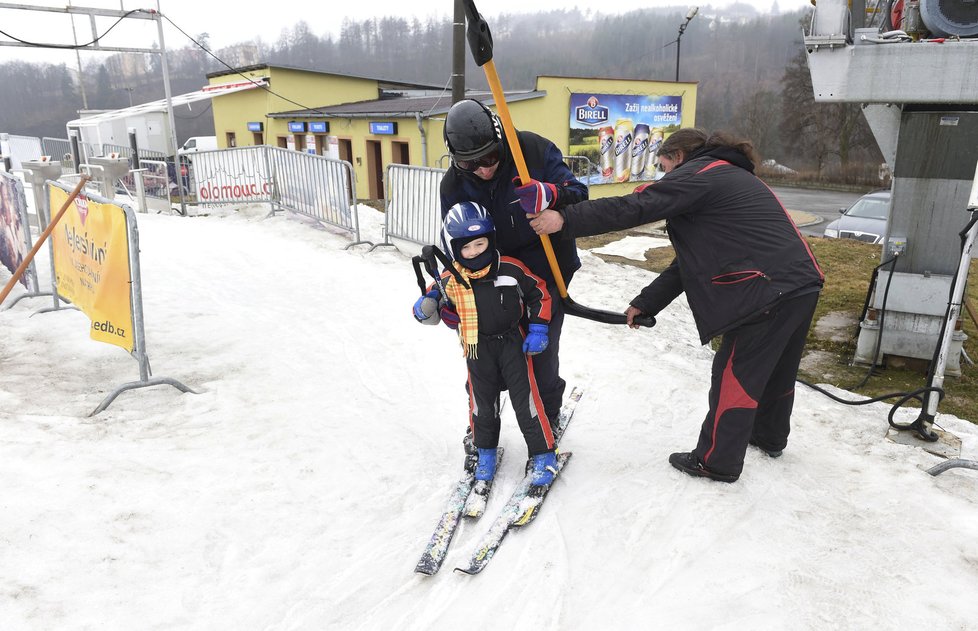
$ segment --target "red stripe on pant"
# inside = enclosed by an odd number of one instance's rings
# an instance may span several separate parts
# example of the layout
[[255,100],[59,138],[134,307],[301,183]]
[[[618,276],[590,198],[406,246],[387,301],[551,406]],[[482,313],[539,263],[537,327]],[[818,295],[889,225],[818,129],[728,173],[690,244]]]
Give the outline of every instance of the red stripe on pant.
[[527,355],[527,362],[528,374],[532,400],[537,412],[538,419],[546,441],[547,445],[550,449],[554,449],[554,438],[549,420],[546,413],[539,390],[534,373],[532,356]]
[[758,408],[758,402],[749,396],[733,372],[733,365],[736,348],[735,342],[723,372],[717,406],[713,421],[711,437],[711,446],[704,456],[704,464],[708,461],[715,448],[717,431],[721,418],[726,411],[739,408],[744,409],[754,409]]

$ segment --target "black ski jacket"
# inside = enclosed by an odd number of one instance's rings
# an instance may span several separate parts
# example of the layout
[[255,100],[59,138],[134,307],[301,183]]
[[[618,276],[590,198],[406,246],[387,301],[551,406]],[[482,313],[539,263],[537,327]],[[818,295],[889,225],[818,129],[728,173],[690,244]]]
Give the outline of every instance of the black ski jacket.
[[[492,217],[496,228],[496,246],[501,254],[519,259],[535,274],[551,285],[555,282],[539,236],[533,231],[519,203],[512,180],[518,175],[515,163],[509,151],[504,149],[494,179],[486,181],[471,173],[457,169],[453,164],[441,180],[440,191],[443,218],[454,204],[465,201],[472,201],[484,207]],[[576,179],[563,160],[560,150],[550,141],[532,132],[518,131],[517,134],[530,176],[536,180],[555,184],[558,190],[556,209],[588,198],[588,188]],[[565,282],[569,286],[572,275],[581,265],[574,240],[556,232],[551,239],[558,265]]]
[[810,248],[773,192],[753,174],[753,166],[744,154],[728,147],[693,154],[688,160],[660,180],[635,193],[624,196],[587,201],[563,208],[564,233],[576,237],[592,235],[633,227],[664,219],[676,256],[672,264],[635,298],[631,305],[653,316],[685,291],[702,343],[727,332],[785,299],[820,290],[825,278]]
[[[470,279],[478,316],[479,335],[492,336],[500,335],[516,328],[520,323],[525,312],[530,324],[548,324],[551,318],[551,298],[544,281],[535,275],[518,259],[497,255],[487,276],[476,279]],[[446,269],[442,274],[442,281],[447,282],[452,272]],[[464,318],[465,314],[459,311],[459,315]],[[428,289],[433,289],[433,283]]]

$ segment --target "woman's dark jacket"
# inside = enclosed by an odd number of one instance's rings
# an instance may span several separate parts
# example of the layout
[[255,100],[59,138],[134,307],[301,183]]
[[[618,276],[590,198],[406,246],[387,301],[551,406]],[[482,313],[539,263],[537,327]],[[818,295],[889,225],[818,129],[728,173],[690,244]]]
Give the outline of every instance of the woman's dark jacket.
[[753,166],[743,153],[730,148],[718,148],[694,155],[662,179],[631,195],[582,202],[562,209],[565,235],[579,237],[629,228],[664,219],[677,256],[670,266],[630,303],[644,313],[655,315],[685,290],[702,343],[737,326],[788,298],[819,291],[825,278],[808,245],[773,192],[753,174]]

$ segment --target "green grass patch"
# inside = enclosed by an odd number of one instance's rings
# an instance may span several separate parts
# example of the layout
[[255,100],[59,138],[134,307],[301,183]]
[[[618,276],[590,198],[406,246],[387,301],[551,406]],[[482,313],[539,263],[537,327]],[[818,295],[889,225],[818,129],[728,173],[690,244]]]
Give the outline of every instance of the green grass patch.
[[[925,386],[928,362],[921,360],[902,360],[898,358],[887,358],[887,365],[873,374],[862,387],[856,388],[868,371],[868,366],[851,365],[857,337],[857,322],[865,302],[873,269],[880,261],[881,247],[845,239],[808,238],[809,243],[827,278],[815,315],[815,323],[809,332],[806,356],[799,378],[814,383],[828,383],[870,397],[897,392],[909,392]],[[945,377],[945,398],[938,407],[938,412],[948,413],[978,424],[978,369],[961,359],[961,377]],[[639,267],[660,273],[674,258],[672,247],[648,249],[645,262],[620,257],[598,254],[602,260]],[[649,236],[645,233],[624,231],[578,239],[579,248],[594,249],[628,236]],[[961,318],[968,338],[964,343],[965,351],[970,358],[978,358],[978,328],[966,310],[962,309]],[[828,331],[818,325],[827,315],[832,321],[851,322],[851,325],[837,326]],[[965,295],[973,306],[978,304],[978,286],[970,282]],[[978,278],[978,262],[972,260],[970,278]],[[911,401],[905,407],[919,407],[919,402]]]

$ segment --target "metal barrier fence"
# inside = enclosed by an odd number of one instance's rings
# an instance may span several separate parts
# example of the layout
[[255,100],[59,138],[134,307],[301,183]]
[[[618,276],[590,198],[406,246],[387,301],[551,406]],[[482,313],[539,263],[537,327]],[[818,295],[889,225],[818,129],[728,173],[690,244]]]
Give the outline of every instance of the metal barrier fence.
[[203,205],[222,205],[252,202],[272,204],[273,209],[285,209],[340,228],[354,234],[354,245],[370,242],[361,240],[356,205],[355,175],[349,162],[264,145],[194,153],[182,155],[178,183],[185,187],[191,202]]
[[39,159],[43,154],[40,138],[16,135],[4,133],[0,133],[0,154],[3,154],[10,159],[12,169],[22,169],[22,161]]
[[103,155],[102,149],[100,143],[92,143],[81,141],[77,144],[79,144],[80,159],[81,163],[88,163],[92,157],[97,157]]
[[563,156],[563,160],[570,168],[575,177],[583,183],[587,184],[591,179],[592,175],[600,177],[601,173],[599,166],[595,164],[586,156]]
[[[132,163],[133,151],[131,146],[127,146],[111,144],[102,144],[102,155],[107,155],[110,153],[115,153],[120,156],[130,159],[130,168],[134,168],[137,166]],[[166,153],[143,149],[139,149],[138,151],[141,162],[143,159],[154,160],[166,160]]]
[[441,180],[446,171],[442,169],[395,164],[390,164],[387,169],[385,177],[387,196],[385,211],[384,242],[373,246],[370,250],[382,246],[392,246],[391,237],[407,240],[421,245],[438,243],[438,235],[441,225],[441,211],[439,189]]
[[[118,184],[122,186],[130,196],[136,189],[136,175],[130,171],[138,167],[133,163],[133,151],[131,146],[117,145],[113,144],[103,143],[101,149],[103,155],[108,155],[114,153],[121,157],[128,158],[130,172],[123,177],[119,179]],[[139,155],[140,163],[147,161],[166,161],[166,154],[162,152],[139,149]]]
[[44,155],[50,156],[52,160],[60,161],[62,168],[62,173],[71,173],[75,172],[75,167],[71,150],[70,141],[66,139],[43,137],[41,142]]
[[355,181],[352,165],[348,162],[275,147],[265,147],[268,152],[269,165],[275,182],[276,205],[352,232],[360,243],[358,216],[355,209],[356,198]]
[[275,201],[273,180],[269,169],[266,146],[244,147],[194,153],[180,157],[179,178],[174,173],[174,162],[167,161],[168,175],[175,179],[174,183],[183,187],[189,202],[205,205],[226,205],[252,202],[261,203],[271,203]]
[[[140,159],[141,167],[146,170],[143,172],[144,192],[148,197],[165,200],[169,201],[171,193],[171,179],[168,174],[168,165],[173,164],[160,160],[146,160]],[[175,180],[172,184],[173,191],[176,185]]]
[[[440,240],[439,233],[441,227],[440,182],[447,169],[391,164],[386,171],[385,180],[387,193],[384,232],[384,242],[372,247],[391,246],[390,238],[397,238],[420,244],[438,244]],[[586,184],[590,176],[600,174],[596,165],[584,156],[563,156],[564,160],[577,178]],[[437,161],[443,164],[447,154]]]

